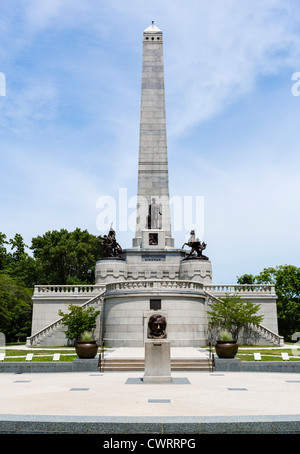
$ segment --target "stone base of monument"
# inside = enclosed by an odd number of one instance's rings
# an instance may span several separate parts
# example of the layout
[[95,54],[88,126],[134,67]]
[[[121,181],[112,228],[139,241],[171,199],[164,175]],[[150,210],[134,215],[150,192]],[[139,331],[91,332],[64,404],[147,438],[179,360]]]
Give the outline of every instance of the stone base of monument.
[[173,380],[171,374],[170,341],[163,339],[148,339],[145,343],[145,373],[143,379],[143,383],[172,383]]

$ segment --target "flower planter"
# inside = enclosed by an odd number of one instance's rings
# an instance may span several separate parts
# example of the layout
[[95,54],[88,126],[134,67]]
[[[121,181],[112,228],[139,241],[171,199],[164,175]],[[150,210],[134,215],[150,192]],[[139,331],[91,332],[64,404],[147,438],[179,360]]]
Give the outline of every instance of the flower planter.
[[94,341],[77,341],[75,345],[75,350],[79,358],[84,359],[91,359],[95,357],[97,353],[98,349],[98,344]]
[[215,347],[216,353],[219,358],[234,358],[237,353],[238,349],[238,344],[234,341],[228,341],[230,340],[223,341],[219,341],[219,339],[215,345]]

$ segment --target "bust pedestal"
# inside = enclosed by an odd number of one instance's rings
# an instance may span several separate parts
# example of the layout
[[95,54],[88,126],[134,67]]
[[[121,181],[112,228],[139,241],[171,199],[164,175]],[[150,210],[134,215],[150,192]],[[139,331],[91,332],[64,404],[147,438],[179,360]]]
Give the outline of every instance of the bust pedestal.
[[170,345],[170,341],[163,339],[148,339],[145,343],[145,372],[143,380],[144,383],[172,383],[171,370]]

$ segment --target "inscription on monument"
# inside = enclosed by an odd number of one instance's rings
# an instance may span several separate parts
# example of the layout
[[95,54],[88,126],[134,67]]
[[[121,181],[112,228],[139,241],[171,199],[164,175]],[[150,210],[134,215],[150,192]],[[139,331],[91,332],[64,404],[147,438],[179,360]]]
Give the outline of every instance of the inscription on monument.
[[164,255],[156,255],[152,254],[154,255],[142,255],[142,260],[145,261],[165,261],[166,256]]
[[161,299],[150,299],[150,310],[160,310],[161,308]]

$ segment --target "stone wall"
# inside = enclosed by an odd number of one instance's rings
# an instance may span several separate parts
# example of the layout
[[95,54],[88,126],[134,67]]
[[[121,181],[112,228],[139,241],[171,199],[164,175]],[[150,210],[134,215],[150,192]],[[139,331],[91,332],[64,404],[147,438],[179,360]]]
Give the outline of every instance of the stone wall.
[[[151,310],[150,300],[156,299],[161,300],[160,310],[167,314],[168,322],[168,334],[173,346],[192,346],[199,347],[207,344],[208,338],[208,323],[207,312],[209,301],[208,294],[219,297],[225,296],[225,294],[237,292],[245,298],[261,305],[261,311],[265,316],[262,325],[277,334],[276,295],[273,286],[220,286],[198,282],[192,279],[183,281],[174,279],[141,280],[135,279],[124,281],[115,276],[115,280],[106,286],[106,294],[100,316],[97,321],[96,334],[100,341],[102,335],[109,346],[142,346],[145,339],[146,325],[147,318]],[[69,304],[84,304],[104,291],[103,284],[93,286],[36,286],[33,301],[32,335],[44,329],[59,319],[58,310],[67,311]],[[62,326],[58,328],[45,337],[40,345],[49,346],[60,346],[69,344],[62,331]],[[259,333],[253,337],[253,332],[242,343],[269,343]]]
[[114,347],[118,346],[143,347],[147,336],[147,325],[151,312],[151,300],[155,299],[160,302],[160,307],[157,311],[162,313],[167,319],[167,334],[172,346],[191,346],[198,347],[207,343],[207,323],[205,298],[200,284],[198,288],[187,287],[183,288],[167,286],[165,281],[166,286],[160,285],[155,287],[134,285],[121,286],[115,285],[108,286],[104,304],[103,337],[106,346]]

